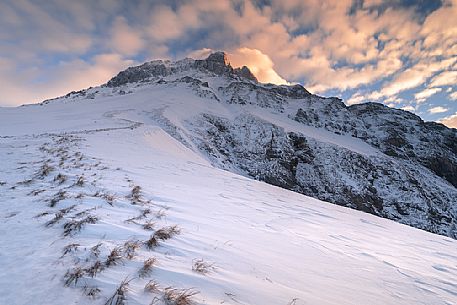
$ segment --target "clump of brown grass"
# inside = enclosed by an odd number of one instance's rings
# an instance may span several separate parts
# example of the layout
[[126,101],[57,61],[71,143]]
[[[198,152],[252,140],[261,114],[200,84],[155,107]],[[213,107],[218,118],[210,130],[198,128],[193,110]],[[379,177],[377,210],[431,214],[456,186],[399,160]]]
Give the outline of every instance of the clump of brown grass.
[[46,161],[41,167],[38,173],[38,176],[41,178],[43,178],[49,175],[54,169],[54,167],[50,166]]
[[160,292],[160,288],[157,282],[153,280],[151,280],[145,285],[144,290],[147,292],[152,293],[156,293]]
[[77,250],[80,245],[81,244],[73,243],[71,244],[70,244],[64,247],[63,250],[62,256],[63,258],[66,254],[70,253],[78,251]]
[[111,194],[104,194],[100,196],[104,199],[105,199],[108,204],[112,206],[115,199],[115,196]]
[[164,289],[164,301],[166,305],[189,305],[193,304],[192,297],[198,294],[199,292],[191,288],[187,289],[177,289],[172,287],[168,287]]
[[93,208],[86,209],[82,211],[75,214],[74,216],[77,217],[82,217],[89,214],[89,212],[97,209],[97,207],[91,207]]
[[121,283],[113,295],[109,298],[105,304],[106,305],[124,305],[126,302],[126,295],[128,290],[129,280],[125,279]]
[[93,264],[93,265],[89,267],[84,270],[86,274],[93,278],[94,277],[99,273],[102,271],[103,271],[104,267],[102,263],[98,260]]
[[97,298],[101,291],[99,288],[95,287],[91,287],[85,286],[83,290],[84,290],[84,294],[89,297],[93,299]]
[[34,181],[31,179],[28,179],[18,182],[18,185],[29,185]]
[[115,265],[117,265],[122,259],[122,248],[120,247],[115,247],[110,253],[105,263],[106,266],[109,267]]
[[90,248],[92,249],[90,250],[92,255],[98,258],[100,254],[100,248],[102,245],[102,243],[98,243],[98,244]]
[[54,177],[54,182],[57,182],[59,185],[64,183],[67,179],[67,177],[63,174],[60,173]]
[[147,222],[143,224],[143,229],[148,230],[153,230],[155,226],[155,222],[154,222],[150,220],[148,221]]
[[50,214],[50,212],[43,212],[39,214],[38,213],[35,217],[34,215],[34,218],[39,218]]
[[136,204],[141,203],[141,187],[137,185],[132,188],[132,189],[130,197],[131,199],[132,204]]
[[126,220],[125,221],[125,222],[130,223],[137,223],[136,221],[143,219],[147,217],[147,215],[151,213],[151,211],[148,207],[147,209],[142,210],[140,215],[130,218]]
[[164,227],[158,230],[154,233],[154,236],[159,240],[167,240],[178,234],[180,234],[181,231],[177,225],[173,225],[173,226]]
[[[55,215],[53,219],[49,220],[45,225],[47,227],[53,226],[55,224],[60,221],[63,217],[65,215],[75,208],[76,206],[77,205],[72,205],[72,206],[59,210]],[[44,212],[48,214],[50,213],[46,212]],[[39,216],[38,214],[37,216]]]
[[204,275],[208,273],[213,269],[214,269],[214,265],[215,264],[206,262],[202,259],[196,259],[198,260],[193,260],[192,270],[195,272],[199,273]]
[[142,267],[139,271],[139,277],[142,278],[143,278],[150,275],[151,272],[153,267],[156,263],[157,259],[153,257],[145,260]]
[[65,281],[65,286],[67,286],[67,287],[73,284],[74,284],[76,287],[78,280],[84,276],[84,271],[82,268],[78,267],[75,268],[67,271],[64,277]]
[[153,249],[159,245],[159,241],[162,240],[167,240],[180,233],[180,228],[179,230],[178,226],[174,225],[175,226],[164,227],[160,229],[155,232],[150,237],[145,243],[146,245],[149,249]]
[[67,198],[66,191],[60,190],[48,201],[50,202],[49,205],[50,207],[54,207],[61,201]]
[[158,240],[154,235],[154,234],[150,236],[150,237],[145,243],[148,249],[152,250],[153,249],[159,245],[159,241]]
[[77,186],[82,187],[84,185],[85,181],[83,176],[79,176],[75,184]]
[[165,217],[166,215],[166,211],[162,209],[161,209],[155,213],[155,217],[159,219],[161,219]]
[[81,230],[86,224],[95,224],[98,220],[98,218],[94,216],[90,215],[85,218],[81,220],[72,220],[68,222],[64,225],[64,236],[71,236],[75,234]]
[[33,196],[36,196],[45,191],[44,189],[39,189],[31,191],[28,195],[31,196],[29,195]]
[[129,259],[133,259],[133,258],[135,255],[136,250],[140,248],[141,244],[142,243],[138,240],[129,240],[124,243],[124,248],[125,256]]

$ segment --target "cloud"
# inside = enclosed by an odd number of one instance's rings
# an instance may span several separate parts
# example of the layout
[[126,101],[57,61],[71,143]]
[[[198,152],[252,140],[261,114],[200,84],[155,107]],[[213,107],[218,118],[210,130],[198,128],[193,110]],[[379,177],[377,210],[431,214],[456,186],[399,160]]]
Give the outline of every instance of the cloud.
[[[230,65],[235,68],[245,66],[247,66],[260,82],[278,84],[290,84],[273,69],[274,65],[272,61],[269,57],[258,50],[244,47],[229,51],[227,55]],[[206,59],[214,50],[207,48],[202,49],[193,51],[187,54],[187,57],[195,59]]]
[[0,96],[0,104],[7,106],[13,106],[28,103],[34,103],[65,94],[71,91],[83,89],[92,86],[101,85],[107,81],[120,70],[135,63],[131,60],[124,60],[119,54],[101,54],[93,57],[90,61],[76,60],[65,62],[61,62],[58,66],[46,71],[49,78],[45,81],[37,80],[37,70],[34,66],[25,71],[18,72],[15,66],[10,64],[2,69],[0,69],[0,91],[4,93]]
[[423,60],[418,63],[412,67],[405,70],[396,75],[396,77],[385,85],[380,91],[373,92],[371,96],[376,99],[386,96],[391,96],[399,93],[408,89],[415,88],[425,83],[425,81],[429,78],[435,73],[451,66],[457,61],[457,57],[444,60],[431,59]]
[[287,81],[277,74],[277,73],[273,68],[274,65],[271,59],[260,51],[255,49],[243,48],[239,48],[229,54],[229,60],[232,66],[235,67],[247,66],[260,82],[278,84],[289,84]]
[[441,106],[435,106],[437,107],[433,107],[429,109],[428,110],[429,113],[434,114],[447,112],[450,109],[446,108],[445,108]]
[[[150,60],[154,58],[177,59],[185,55],[206,57],[209,50],[225,50],[231,53],[233,65],[248,65],[261,81],[278,83],[299,82],[313,92],[325,95],[329,92],[345,95],[355,92],[348,100],[348,104],[370,101],[379,101],[392,106],[405,106],[399,98],[412,99],[411,91],[416,93],[419,103],[426,98],[435,99],[431,90],[455,85],[457,63],[457,1],[444,1],[431,13],[422,0],[415,2],[371,0],[360,1],[346,0],[335,1],[323,0],[276,0],[266,1],[240,0],[138,1],[133,5],[126,0],[80,1],[51,0],[47,1],[17,0],[5,0],[0,2],[0,66],[0,74],[1,88],[10,88],[1,98],[0,103],[6,103],[6,93],[9,101],[37,101],[45,97],[61,94],[63,88],[78,89],[82,83],[93,85],[117,72],[98,61],[96,56],[111,54],[119,69],[129,62]],[[62,84],[58,76],[67,68],[77,81]],[[84,81],[80,79],[80,68],[88,73]],[[455,100],[455,93],[445,96]],[[55,82],[55,90],[53,95],[51,82]],[[31,87],[34,92],[22,91]],[[450,111],[454,111],[453,105],[449,105]]]
[[411,112],[414,112],[416,110],[415,107],[411,106],[412,105],[408,105],[406,106],[400,108],[400,109]]
[[457,71],[444,71],[433,78],[429,86],[432,87],[444,86],[453,85],[457,84]]
[[417,102],[422,102],[424,101],[433,95],[443,90],[441,89],[443,88],[427,88],[422,91],[417,93],[414,95]]
[[346,102],[348,105],[352,105],[361,103],[365,101],[366,101],[366,97],[359,93],[356,93],[350,97]]
[[204,49],[195,50],[187,54],[187,57],[194,59],[203,60],[201,59],[206,59],[210,54],[214,52],[214,50],[207,48],[202,48]]
[[136,30],[129,26],[125,18],[123,17],[117,17],[114,22],[112,32],[111,44],[114,50],[115,51],[125,55],[134,55],[143,49],[145,44],[144,40],[143,40],[141,31]]
[[451,128],[457,128],[457,112],[452,115],[444,118],[443,118],[437,122],[439,122]]
[[452,100],[457,100],[457,91],[455,91],[449,94],[449,98]]

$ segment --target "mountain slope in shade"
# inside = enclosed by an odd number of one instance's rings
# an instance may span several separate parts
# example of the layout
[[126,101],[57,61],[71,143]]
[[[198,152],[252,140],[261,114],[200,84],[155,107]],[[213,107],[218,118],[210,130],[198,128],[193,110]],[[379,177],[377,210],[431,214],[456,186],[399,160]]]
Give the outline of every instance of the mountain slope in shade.
[[[248,111],[240,111],[239,106],[199,97],[188,83],[177,82],[125,88],[126,95],[110,88],[97,88],[86,91],[86,96],[65,98],[43,105],[0,110],[0,243],[0,303],[13,305],[40,304],[112,304],[123,299],[126,304],[177,304],[176,294],[200,292],[189,298],[194,304],[419,304],[455,304],[457,300],[457,241],[364,213],[324,202],[214,167],[213,163],[243,172],[240,165],[211,157],[199,149],[204,138],[198,133],[211,119],[216,129],[208,129],[209,135],[218,128],[214,116],[230,118],[233,126],[242,125],[235,140],[246,139],[245,146],[254,153],[257,146],[252,143],[264,136],[269,144],[272,129],[275,140],[269,148],[270,159],[282,151],[280,129],[295,133],[303,126],[268,109],[254,121]],[[370,158],[381,154],[378,150],[358,139],[306,126],[306,143],[296,140],[304,159],[309,155],[308,146],[316,145],[340,153],[343,149]],[[145,260],[156,258],[151,269],[144,270]],[[148,283],[156,284],[150,292],[144,289]],[[275,120],[277,128],[266,124]],[[201,121],[190,119],[200,115]],[[235,148],[228,155],[239,153]]]

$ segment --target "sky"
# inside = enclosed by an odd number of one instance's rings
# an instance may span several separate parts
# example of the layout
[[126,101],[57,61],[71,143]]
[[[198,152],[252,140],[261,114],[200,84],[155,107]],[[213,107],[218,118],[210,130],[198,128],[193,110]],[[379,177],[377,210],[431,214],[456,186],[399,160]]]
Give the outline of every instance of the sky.
[[225,50],[233,66],[247,65],[260,81],[280,84],[299,83],[312,92],[324,96],[339,96],[349,105],[364,102],[377,102],[416,113],[425,120],[442,122],[448,126],[457,128],[457,0],[213,0],[156,0],[117,0],[0,0],[0,106],[14,106],[26,103],[34,103],[88,87],[103,84],[122,69],[153,59],[181,59],[187,57],[202,58],[214,50]]

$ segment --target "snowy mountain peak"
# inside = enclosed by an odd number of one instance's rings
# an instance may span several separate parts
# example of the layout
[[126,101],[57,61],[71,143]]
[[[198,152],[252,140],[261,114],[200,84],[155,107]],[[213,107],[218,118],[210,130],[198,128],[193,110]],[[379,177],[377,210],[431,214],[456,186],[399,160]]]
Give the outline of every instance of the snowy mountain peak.
[[170,61],[158,60],[151,61],[135,67],[130,67],[125,70],[120,72],[107,83],[106,86],[111,87],[116,87],[130,83],[141,82],[147,81],[153,79],[164,77],[185,72],[195,73],[198,72],[211,73],[220,76],[226,76],[232,78],[239,78],[251,81],[257,82],[256,78],[246,65],[235,69],[230,65],[226,52],[219,51],[209,55],[206,59],[196,60],[188,58],[174,62]]
[[225,52],[221,51],[216,51],[218,52],[211,53],[206,59],[206,61],[208,61],[222,64],[226,66],[228,66],[230,65],[227,54]]

